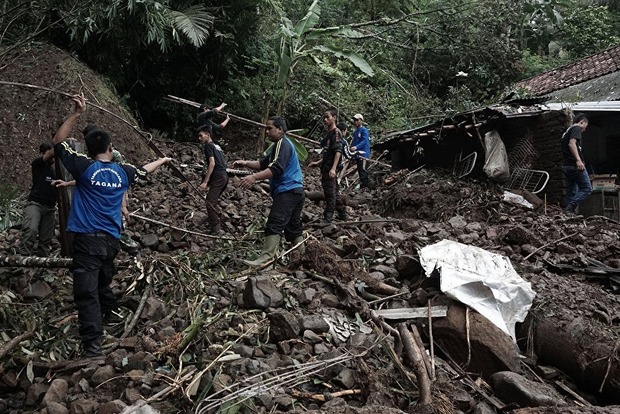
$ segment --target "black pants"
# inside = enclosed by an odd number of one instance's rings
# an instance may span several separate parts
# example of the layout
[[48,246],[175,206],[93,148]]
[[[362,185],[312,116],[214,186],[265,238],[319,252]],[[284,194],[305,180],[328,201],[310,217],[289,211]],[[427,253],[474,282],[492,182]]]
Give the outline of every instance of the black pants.
[[324,212],[324,216],[333,216],[334,211],[342,212],[346,211],[346,207],[343,198],[340,194],[339,189],[339,184],[336,177],[330,177],[328,172],[324,172],[321,176],[321,183],[323,188],[325,199],[326,204]]
[[305,194],[303,188],[298,188],[278,194],[273,197],[273,203],[268,218],[265,230],[265,235],[280,235],[284,234],[286,241],[291,242],[298,237],[303,235],[303,231],[301,221],[301,215],[303,208],[305,198]]
[[220,174],[222,175],[212,176],[209,181],[209,188],[206,195],[208,218],[211,229],[219,228],[221,221],[220,217],[221,213],[221,209],[219,203],[219,198],[227,186],[229,180],[227,174]]
[[362,187],[370,187],[371,185],[369,179],[368,173],[365,168],[366,164],[366,160],[359,158],[355,159],[355,160],[357,167],[357,171],[359,176],[360,182]]
[[103,314],[116,309],[116,297],[109,286],[116,271],[113,261],[120,248],[119,240],[110,235],[103,233],[93,235],[75,234],[73,246],[73,291],[76,307],[78,311],[79,332],[83,342],[88,343],[101,337],[103,333],[102,318]]

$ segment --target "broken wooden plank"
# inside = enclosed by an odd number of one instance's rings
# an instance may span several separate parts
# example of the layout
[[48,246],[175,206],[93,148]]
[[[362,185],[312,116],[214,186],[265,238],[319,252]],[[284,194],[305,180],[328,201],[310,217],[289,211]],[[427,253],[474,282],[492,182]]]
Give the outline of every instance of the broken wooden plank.
[[[390,320],[408,319],[425,318],[429,317],[429,307],[419,307],[417,308],[407,308],[389,309],[377,310],[376,313],[385,319]],[[444,317],[447,315],[448,307],[446,306],[431,306],[431,317]]]

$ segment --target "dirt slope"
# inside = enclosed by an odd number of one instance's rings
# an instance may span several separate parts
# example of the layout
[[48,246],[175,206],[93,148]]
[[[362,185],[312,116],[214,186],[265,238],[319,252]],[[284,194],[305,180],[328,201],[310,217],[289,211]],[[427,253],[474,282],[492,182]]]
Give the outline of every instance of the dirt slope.
[[[7,181],[16,185],[22,192],[30,188],[30,163],[38,154],[38,148],[41,142],[49,142],[58,128],[72,108],[69,98],[61,94],[40,89],[0,84],[0,141],[3,151],[3,160],[0,164],[0,181]],[[68,53],[48,44],[33,44],[8,56],[0,67],[0,81],[34,85],[70,94],[81,92],[91,101],[127,121],[132,125],[138,124],[107,84],[89,68],[75,59]],[[155,157],[144,141],[131,127],[115,117],[98,109],[91,107],[85,116],[81,118],[78,126],[80,130],[89,123],[104,126],[112,135],[114,144],[127,158],[131,162],[141,162]]]

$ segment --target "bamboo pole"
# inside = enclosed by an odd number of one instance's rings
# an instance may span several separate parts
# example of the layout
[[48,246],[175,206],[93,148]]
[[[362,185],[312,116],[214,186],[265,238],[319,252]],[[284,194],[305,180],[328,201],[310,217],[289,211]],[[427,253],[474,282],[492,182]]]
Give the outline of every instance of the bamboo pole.
[[[223,111],[218,112],[225,116],[229,116],[231,119],[262,128],[266,128],[266,125],[259,122],[254,121]],[[201,105],[197,102],[178,97],[172,95],[168,95],[163,98],[173,102],[186,104],[194,107],[199,108]],[[301,141],[306,142],[315,146],[320,146],[320,142],[316,141],[300,135],[288,132],[287,131],[286,135],[294,138]],[[373,160],[363,157],[359,157],[368,161],[372,161],[378,164],[391,168],[391,164],[385,163],[377,160]]]

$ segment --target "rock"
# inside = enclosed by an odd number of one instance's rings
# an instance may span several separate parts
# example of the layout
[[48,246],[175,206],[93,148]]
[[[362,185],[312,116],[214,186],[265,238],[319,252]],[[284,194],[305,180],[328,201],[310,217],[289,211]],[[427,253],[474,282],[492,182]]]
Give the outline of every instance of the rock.
[[142,397],[137,389],[133,388],[127,388],[124,393],[125,397],[126,400],[132,405],[141,400],[142,400]]
[[144,247],[149,248],[153,250],[156,250],[158,245],[159,245],[159,239],[157,235],[155,234],[148,234],[141,237],[141,243]]
[[135,369],[137,370],[132,370],[126,373],[126,376],[130,378],[132,381],[137,382],[141,381],[144,376],[144,372],[143,370]]
[[36,382],[31,384],[27,392],[26,397],[25,404],[29,406],[37,405],[40,400],[49,389],[49,385],[40,382]]
[[62,379],[54,379],[51,384],[43,399],[43,405],[47,406],[51,403],[57,403],[64,402],[67,395],[68,388],[68,384],[66,380]]
[[116,376],[116,373],[114,367],[110,365],[105,365],[98,368],[93,375],[90,380],[95,386],[99,385],[108,380]]
[[122,400],[117,399],[100,405],[97,414],[118,414],[122,412],[127,406]]
[[328,332],[330,328],[329,324],[326,322],[324,318],[319,315],[306,315],[299,318],[299,324],[302,330],[309,330],[319,334]]
[[58,402],[51,402],[46,405],[47,412],[49,414],[67,414],[69,413],[69,409],[62,404]]
[[70,410],[71,414],[94,414],[98,407],[98,402],[84,398],[80,398],[75,400],[70,403]]
[[332,294],[323,294],[321,298],[321,302],[324,306],[334,308],[338,308],[341,304],[341,303],[340,299],[336,296]]
[[322,338],[319,336],[314,332],[310,330],[305,330],[303,333],[303,340],[305,343],[312,344],[317,344],[322,342]]
[[505,403],[515,403],[522,407],[555,406],[561,406],[566,404],[562,397],[552,388],[547,384],[531,381],[516,373],[508,371],[494,373],[491,377],[491,381],[493,389],[498,398],[502,399]]
[[356,372],[348,368],[343,368],[338,374],[334,379],[334,380],[338,382],[346,389],[354,389],[356,382],[355,376]]
[[201,211],[195,211],[192,217],[192,224],[196,227],[201,227],[208,219],[208,215],[205,213]]
[[396,278],[400,275],[397,269],[384,265],[376,265],[378,266],[373,266],[370,270],[375,271],[382,273],[385,277],[389,277]]
[[399,277],[404,278],[408,277],[417,276],[421,274],[421,267],[418,259],[413,256],[409,255],[401,255],[396,259],[395,268],[398,273]]
[[52,293],[52,289],[46,282],[42,281],[36,281],[22,290],[21,295],[26,299],[42,300],[48,296]]
[[461,229],[466,227],[468,223],[462,216],[453,216],[448,222],[453,229]]
[[278,342],[290,339],[297,338],[300,331],[299,323],[296,317],[290,312],[282,310],[278,310],[267,315],[270,322],[270,333],[273,341]]
[[143,311],[141,315],[141,319],[146,320],[155,321],[159,321],[164,318],[167,314],[167,308],[163,301],[155,297],[151,296],[147,300]]
[[283,302],[284,298],[282,294],[268,276],[260,276],[256,277],[250,277],[246,282],[243,293],[243,306],[249,309],[253,309],[257,308],[261,309],[265,309],[269,307],[279,307]]

